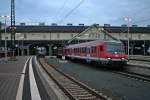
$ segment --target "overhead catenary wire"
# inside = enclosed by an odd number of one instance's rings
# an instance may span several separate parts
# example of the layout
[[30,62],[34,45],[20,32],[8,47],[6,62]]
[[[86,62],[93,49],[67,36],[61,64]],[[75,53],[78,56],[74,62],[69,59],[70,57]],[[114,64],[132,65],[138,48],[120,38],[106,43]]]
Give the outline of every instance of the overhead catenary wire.
[[[138,13],[141,12],[139,13],[144,13],[142,12],[147,10],[145,9],[149,9],[149,6],[146,6],[136,11],[129,16],[129,15],[127,16],[132,18],[133,16],[133,15],[137,17],[138,15],[142,15]],[[125,16],[123,17],[124,16],[120,17],[113,21],[113,23],[123,21],[123,20]],[[133,22],[132,24],[137,24],[143,22],[141,21],[145,21],[148,20],[146,21],[150,20],[150,18],[149,18],[147,19],[146,19],[138,21]],[[131,15],[132,15],[132,16],[131,17]],[[134,19],[135,19],[135,18],[134,17]]]
[[53,17],[52,19],[54,19],[54,17],[57,21],[57,16],[60,15],[60,14],[65,7],[68,1],[69,0],[65,0],[62,5],[56,12],[56,13]]
[[70,16],[75,10],[81,6],[81,4],[86,0],[82,0],[72,9],[63,17],[62,18],[62,19],[58,21],[58,23],[62,23],[68,16],[69,18],[69,14]]
[[141,23],[145,22],[150,21],[150,18],[146,18],[148,19],[144,19],[137,21],[136,20],[133,24]]

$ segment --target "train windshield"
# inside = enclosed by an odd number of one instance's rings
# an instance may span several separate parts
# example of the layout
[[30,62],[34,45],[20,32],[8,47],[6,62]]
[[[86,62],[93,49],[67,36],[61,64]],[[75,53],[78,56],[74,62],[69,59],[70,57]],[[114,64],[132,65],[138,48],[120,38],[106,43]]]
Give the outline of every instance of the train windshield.
[[114,54],[125,54],[124,45],[121,43],[112,42],[108,42],[107,45],[107,52]]

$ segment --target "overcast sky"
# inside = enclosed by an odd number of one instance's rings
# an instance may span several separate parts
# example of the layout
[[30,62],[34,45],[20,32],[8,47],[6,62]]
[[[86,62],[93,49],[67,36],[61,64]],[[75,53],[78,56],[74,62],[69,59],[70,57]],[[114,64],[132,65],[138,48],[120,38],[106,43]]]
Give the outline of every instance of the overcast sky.
[[[15,0],[16,2],[16,22],[25,22],[29,24],[36,24],[39,22],[45,22],[46,24],[57,23],[63,25],[68,23],[72,23],[73,25],[77,25],[81,23],[85,24],[86,25],[90,25],[94,23],[97,23],[101,25],[105,24],[118,25],[125,24],[124,17],[128,16],[132,19],[130,23],[133,24],[137,24],[140,26],[145,26],[149,24],[150,24],[150,0]],[[0,0],[0,15],[10,15],[10,4],[11,0]]]

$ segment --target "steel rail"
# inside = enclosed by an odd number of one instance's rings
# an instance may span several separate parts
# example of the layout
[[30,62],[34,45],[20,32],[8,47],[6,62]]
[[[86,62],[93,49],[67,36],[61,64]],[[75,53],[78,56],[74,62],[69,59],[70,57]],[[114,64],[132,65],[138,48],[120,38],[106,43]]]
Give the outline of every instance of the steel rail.
[[150,56],[132,56],[131,55],[130,60],[141,61],[150,62]]
[[146,58],[142,59],[131,58],[130,60],[133,61],[139,61],[150,62],[150,59],[144,59]]
[[119,72],[117,71],[113,72],[116,73],[130,78],[142,81],[146,82],[144,81],[149,82],[150,82],[150,77],[143,75],[135,73],[130,72],[126,72],[120,71]]

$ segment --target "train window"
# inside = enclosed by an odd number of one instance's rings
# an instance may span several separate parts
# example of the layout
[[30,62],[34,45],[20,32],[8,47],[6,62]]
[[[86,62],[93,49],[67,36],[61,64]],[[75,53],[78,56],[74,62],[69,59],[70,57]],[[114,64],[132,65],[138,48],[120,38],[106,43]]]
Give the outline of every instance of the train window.
[[70,49],[70,54],[74,53],[73,52],[73,49]]
[[82,48],[82,53],[84,53],[84,48]]
[[116,43],[110,42],[111,43],[107,43],[107,51],[110,53],[115,53],[124,54],[125,52],[123,46],[124,45],[120,43]]
[[147,50],[147,53],[150,53],[150,46]]
[[75,48],[76,53],[79,51],[77,50],[79,49]]
[[92,47],[92,53],[96,53],[96,47],[94,47],[96,46]]
[[86,53],[86,48],[84,47],[83,49],[83,53]]
[[88,52],[89,54],[90,52],[90,48],[87,48]]
[[91,51],[93,54],[93,48],[92,46]]
[[94,47],[94,53],[96,53],[96,47]]
[[100,46],[100,51],[103,51],[103,46]]
[[84,51],[86,54],[87,49],[86,46]]
[[83,54],[84,52],[84,47],[82,48],[83,50]]

